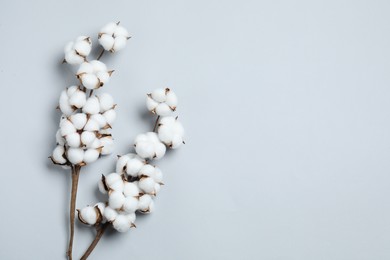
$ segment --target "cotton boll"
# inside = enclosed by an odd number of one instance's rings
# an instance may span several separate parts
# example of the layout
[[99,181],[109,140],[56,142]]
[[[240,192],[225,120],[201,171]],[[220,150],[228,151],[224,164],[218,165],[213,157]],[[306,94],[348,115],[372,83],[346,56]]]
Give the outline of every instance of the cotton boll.
[[145,192],[145,193],[149,194],[153,194],[154,192],[155,181],[152,178],[148,177],[144,177],[139,180],[139,188]]
[[101,148],[102,146],[100,140],[101,139],[96,138],[95,139],[91,144],[87,145],[87,148],[95,148],[93,149]]
[[124,166],[125,167],[127,163],[130,158],[128,155],[122,155],[124,156],[120,156],[117,161],[116,166],[116,172],[122,174],[126,173],[125,172]]
[[147,106],[148,110],[160,116],[167,116],[171,114],[172,112],[176,110],[177,104],[178,102],[176,94],[171,90],[169,88],[165,88],[165,89],[160,88],[155,90],[150,94],[148,94],[147,102]]
[[64,136],[68,135],[72,133],[74,133],[76,132],[76,128],[74,126],[70,121],[66,119],[67,120],[62,120],[60,124],[61,135]]
[[165,102],[166,98],[166,90],[162,88],[154,90],[151,94],[151,97],[157,102],[162,103],[160,102]]
[[161,141],[171,148],[175,149],[176,148],[180,147],[183,142],[184,130],[183,126],[182,125],[176,118],[172,117],[163,117],[160,121],[160,123],[157,132],[158,130],[158,136]]
[[112,191],[123,192],[124,186],[124,181],[120,180],[117,181],[112,183],[113,184],[107,185],[109,189],[114,190]]
[[126,216],[121,214],[116,217],[116,219],[112,222],[114,229],[115,229],[119,232],[125,232],[129,230],[131,225],[128,220]]
[[74,109],[69,103],[69,101],[68,96],[66,90],[62,91],[60,96],[59,103],[59,107],[62,113],[66,115],[71,115],[73,113]]
[[80,147],[81,142],[80,137],[80,136],[76,131],[75,133],[67,134],[65,140],[66,138],[67,145],[69,145],[71,147],[76,148]]
[[96,138],[96,134],[93,132],[87,131],[83,131],[81,135],[81,140],[82,144],[83,144],[88,147]]
[[99,158],[99,154],[100,155],[98,150],[96,149],[87,149],[84,153],[83,162],[86,162],[84,163],[89,164],[95,161]]
[[95,73],[97,74],[96,75],[99,80],[100,84],[100,86],[102,86],[109,81],[110,77],[110,73],[111,73],[113,72],[108,73],[110,72],[104,71],[99,71]]
[[154,111],[158,105],[158,104],[160,104],[155,101],[148,95],[147,97],[146,106],[147,104],[147,109],[150,111]]
[[114,34],[116,29],[118,25],[114,22],[111,22],[109,23],[103,27],[100,31],[101,34],[106,34],[110,35]]
[[84,63],[84,58],[81,56],[77,55],[77,53],[73,50],[72,50],[65,53],[65,61],[69,64],[73,65],[82,63],[83,61]]
[[66,91],[67,91],[67,94],[69,97],[75,93],[79,90],[79,87],[75,85],[68,87]]
[[154,159],[160,159],[165,155],[166,149],[165,145],[164,145],[161,143],[157,143],[155,147],[155,155]]
[[110,173],[109,175],[105,176],[105,182],[108,187],[111,187],[114,183],[118,181],[122,181],[122,176],[117,173]]
[[153,207],[153,201],[151,195],[145,194],[139,198],[138,206],[138,210],[143,213],[147,213],[149,212],[151,207]]
[[93,115],[94,114],[98,114],[100,112],[100,108],[99,99],[95,96],[94,96],[87,99],[86,103],[83,108],[83,112],[89,114]]
[[163,179],[163,174],[161,170],[157,167],[155,167],[155,170],[153,176],[150,176],[156,181],[154,182],[161,183]]
[[88,89],[95,89],[99,87],[100,87],[100,85],[99,80],[95,74],[82,74],[78,76],[82,84]]
[[131,176],[136,177],[141,169],[145,164],[146,162],[142,158],[135,154],[131,154],[131,158],[128,161],[126,167],[126,173]]
[[107,71],[107,66],[102,62],[98,60],[94,60],[90,61],[91,66],[92,64],[93,70],[95,73],[101,71]]
[[82,62],[84,63],[80,64],[79,68],[76,74],[76,75],[85,74],[92,74],[94,70],[93,69],[93,65],[88,62]]
[[107,124],[106,118],[101,114],[95,114],[91,116],[91,119],[95,120],[98,124],[100,129],[101,128],[102,128],[106,126]]
[[104,211],[104,215],[107,220],[107,221],[112,222],[115,220],[118,215],[117,211],[108,206],[109,207],[106,207]]
[[106,34],[102,34],[99,39],[99,42],[102,47],[107,51],[109,51],[113,48],[115,40],[114,39],[112,36]]
[[171,114],[172,113],[172,109],[165,103],[161,103],[156,107],[155,111],[157,115],[163,116],[167,116]]
[[154,192],[155,194],[159,193],[159,192],[161,189],[161,185],[162,184],[156,183],[154,185]]
[[112,108],[113,108],[114,104],[114,100],[112,96],[110,94],[106,93],[102,93],[99,97],[100,105],[100,112],[102,113]]
[[147,158],[150,159],[154,157],[155,152],[153,143],[147,142],[139,142],[141,143],[137,143],[135,148],[136,152],[139,156],[143,158]]
[[81,163],[83,161],[84,153],[83,149],[79,148],[69,148],[67,151],[67,157],[70,162],[75,165]]
[[154,176],[155,168],[155,167],[149,164],[145,164],[140,170],[139,172],[139,176],[147,176],[151,177]]
[[103,155],[111,154],[114,148],[114,145],[113,140],[111,136],[107,136],[107,137],[100,138],[101,145],[103,146],[101,153]]
[[58,131],[57,129],[56,136],[56,143],[59,145],[63,146],[65,143],[65,139],[62,137],[60,129]]
[[98,217],[96,210],[94,207],[89,206],[84,208],[79,211],[79,218],[82,222],[87,224],[92,225],[96,224]]
[[166,95],[166,99],[165,103],[170,107],[173,109],[175,109],[177,107],[178,103],[178,99],[176,95],[173,91],[169,91]]
[[87,118],[86,114],[82,113],[78,113],[70,116],[70,120],[75,127],[76,129],[81,130],[85,125],[87,121]]
[[138,199],[134,197],[126,197],[123,206],[123,210],[127,213],[133,213],[137,210],[138,206]]
[[127,37],[123,36],[119,36],[115,37],[115,42],[113,47],[112,48],[114,51],[115,52],[123,49],[126,45],[127,41]]
[[63,146],[61,145],[57,145],[55,149],[53,150],[52,157],[51,157],[54,162],[58,164],[65,164],[67,161],[64,156],[65,154],[65,150]]
[[122,192],[116,191],[115,191],[111,193],[109,197],[109,202],[108,202],[110,207],[114,209],[118,209],[122,208],[123,205],[125,201],[125,198]]
[[125,215],[129,222],[130,223],[134,223],[136,219],[136,214],[134,213],[129,213],[131,214],[127,214]]
[[123,192],[126,197],[134,197],[138,196],[140,191],[137,184],[136,184],[132,182],[125,182],[123,190]]
[[82,108],[85,105],[86,101],[86,93],[80,90],[72,94],[69,99],[69,104],[78,108]]
[[99,129],[99,124],[94,120],[90,118],[87,122],[85,126],[84,127],[84,131],[88,131],[92,132],[100,130]]
[[125,37],[127,40],[127,38],[129,35],[129,34],[126,28],[122,27],[124,26],[117,25],[117,26],[114,33],[114,34],[116,41],[118,37]]
[[88,56],[91,50],[91,42],[89,37],[83,36],[78,38],[74,45],[74,49],[76,50],[79,55],[84,57]]
[[116,111],[114,109],[110,109],[103,113],[103,115],[105,118],[108,124],[112,125],[114,122],[116,118]]
[[163,157],[165,153],[165,147],[159,140],[156,133],[152,132],[149,132],[145,134],[141,134],[136,137],[135,144],[135,149],[138,155],[143,158],[148,159],[152,159],[154,158],[159,159]]

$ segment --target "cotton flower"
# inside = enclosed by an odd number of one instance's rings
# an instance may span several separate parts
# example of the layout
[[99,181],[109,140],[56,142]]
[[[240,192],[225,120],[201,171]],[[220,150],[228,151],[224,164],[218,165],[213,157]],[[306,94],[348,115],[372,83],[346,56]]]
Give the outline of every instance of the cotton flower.
[[88,206],[80,210],[78,210],[78,217],[81,222],[85,224],[92,225],[94,225],[102,220],[102,216],[98,206],[92,207],[93,206]]
[[88,89],[96,89],[101,87],[106,83],[108,82],[111,75],[113,71],[108,71],[106,65],[102,62],[97,60],[93,60],[88,62],[83,62],[80,66],[76,74],[81,83]]
[[74,42],[70,42],[66,45],[64,49],[65,57],[64,61],[70,64],[79,64],[85,61],[85,59],[89,54],[91,50],[92,43],[90,37],[84,36],[79,36]]
[[143,166],[145,165],[146,161],[137,155],[132,153],[130,153],[119,157],[117,161],[116,168],[116,172],[122,174],[126,173],[130,176],[134,177],[138,176],[138,173]]
[[129,35],[128,31],[117,23],[111,22],[103,27],[100,31],[98,37],[100,45],[107,51],[114,52],[118,51],[124,48],[126,44],[128,39],[130,38]]
[[176,94],[171,90],[168,88],[164,88],[166,89],[160,88],[162,89],[157,89],[155,90],[151,93],[147,95],[147,99],[146,102],[148,110],[155,114],[156,114],[160,116],[167,116],[171,114],[172,112],[176,110],[177,104],[178,102]]
[[183,144],[184,129],[182,125],[178,120],[177,117],[175,118],[171,116],[166,116],[168,117],[163,117],[159,122],[158,128],[157,130],[159,139],[170,148],[175,149],[179,147]]
[[166,149],[165,145],[164,144],[160,142],[156,133],[152,132],[148,132],[148,133],[138,135],[135,140],[135,149],[138,155],[143,158],[148,159],[159,159],[163,157],[165,153]]

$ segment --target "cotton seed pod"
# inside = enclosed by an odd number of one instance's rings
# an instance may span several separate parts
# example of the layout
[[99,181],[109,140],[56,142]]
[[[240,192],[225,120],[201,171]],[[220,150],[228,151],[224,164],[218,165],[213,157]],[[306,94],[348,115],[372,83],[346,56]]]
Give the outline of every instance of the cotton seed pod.
[[66,89],[66,91],[69,98],[71,96],[79,90],[79,86],[73,85],[69,87]]
[[168,88],[163,89],[161,88],[162,89],[157,89],[155,90],[151,93],[147,95],[147,99],[146,102],[148,110],[155,114],[159,115],[160,116],[167,116],[171,114],[172,112],[176,110],[177,104],[178,102],[176,94],[171,90]]
[[95,131],[99,131],[99,125],[94,119],[90,118],[87,122],[85,126],[84,125],[84,130],[87,131],[93,132]]
[[127,213],[129,214],[125,214],[125,215],[130,223],[132,223],[131,227],[135,227],[134,223],[136,219],[136,214],[134,213]]
[[116,165],[116,172],[122,175],[126,172],[126,165],[129,159],[130,159],[129,155],[126,154],[126,155],[119,156],[118,154],[118,159]]
[[74,133],[73,133],[66,135],[65,140],[66,138],[66,142],[69,147],[76,148],[80,147],[81,143],[80,136],[80,134],[76,132]]
[[79,148],[69,148],[67,151],[66,155],[68,159],[73,165],[80,164],[83,160],[84,156],[84,152],[83,149]]
[[[116,173],[110,173],[109,175],[105,176],[104,181],[105,181],[105,185],[110,189],[114,189],[112,187],[119,185],[114,183],[121,182],[123,183],[122,176]],[[119,191],[120,190],[116,189],[117,190]],[[120,189],[121,193],[122,191]],[[122,188],[123,190],[123,187]]]
[[126,197],[123,206],[123,210],[127,213],[134,213],[138,208],[138,198],[134,197]]
[[106,83],[108,82],[111,75],[112,71],[108,71],[106,65],[102,62],[97,60],[93,60],[89,62],[83,62],[80,66],[76,74],[81,83],[88,89],[96,89],[101,87]]
[[113,140],[111,136],[105,136],[107,137],[100,138],[100,141],[103,148],[102,147],[101,154],[104,155],[111,154],[114,148],[114,144]]
[[72,122],[72,123],[77,130],[82,130],[85,125],[87,121],[87,115],[84,113],[78,113],[74,114],[69,117],[69,121]]
[[124,184],[123,193],[125,196],[126,197],[138,197],[140,192],[139,188],[137,184],[138,183],[130,182],[125,182]]
[[74,107],[78,108],[82,108],[85,104],[87,99],[86,94],[85,92],[80,90],[81,89],[77,89],[73,94],[69,96],[69,105],[73,107],[74,109]]
[[105,117],[107,124],[112,125],[114,122],[116,118],[116,111],[114,109],[110,109],[103,113],[104,118]]
[[92,44],[90,37],[84,36],[79,36],[74,42],[70,42],[66,45],[64,49],[65,57],[64,61],[70,64],[78,64],[82,63],[89,54],[91,50]]
[[108,110],[113,108],[114,106],[114,100],[112,96],[110,94],[106,93],[101,93],[103,94],[100,94],[98,98],[99,98],[100,108],[100,113],[103,113]]
[[115,229],[119,232],[125,232],[129,230],[131,226],[131,224],[126,216],[126,215],[119,214],[115,219],[112,224],[113,224],[114,229]]
[[128,31],[117,23],[111,22],[103,27],[100,31],[98,37],[99,42],[102,47],[107,51],[114,52],[118,51],[124,48],[126,44],[128,39],[130,38],[129,35]]
[[182,125],[178,120],[177,117],[167,116],[169,117],[164,117],[160,120],[157,131],[158,132],[158,136],[161,141],[170,148],[175,149],[179,147],[184,143],[183,139],[184,135],[184,129]]
[[53,151],[51,158],[53,162],[53,163],[63,165],[64,163],[65,165],[67,161],[65,155],[65,150],[64,146],[60,145],[57,145],[55,149]]
[[81,143],[86,146],[87,146],[87,147],[93,143],[96,138],[96,134],[93,132],[87,131],[83,131],[81,134]]
[[92,115],[94,114],[98,114],[100,110],[100,105],[99,100],[96,96],[92,96],[87,99],[85,104],[82,110],[83,110],[84,113]]
[[62,137],[76,132],[76,128],[75,127],[69,120],[65,119],[66,120],[61,120],[60,125],[60,129]]
[[80,210],[78,210],[78,217],[81,222],[85,224],[92,225],[94,225],[99,222],[102,218],[102,217],[98,208],[96,207],[88,206]]
[[67,95],[67,90],[63,90],[60,95],[59,102],[59,108],[63,114],[67,115],[71,115],[75,110],[75,108],[74,107],[70,105],[69,100],[68,93]]
[[119,157],[117,161],[116,168],[116,172],[122,174],[126,173],[130,176],[134,177],[138,176],[138,173],[141,168],[145,165],[146,161],[137,155],[133,153],[130,153]]
[[143,158],[148,159],[158,159],[162,158],[165,154],[166,148],[164,144],[160,142],[158,138],[156,133],[152,132],[147,132],[149,133],[138,135],[135,140],[135,149],[138,155]]
[[108,127],[106,118],[103,115],[99,113],[100,114],[95,114],[90,117],[90,118],[94,120],[98,123],[100,129],[101,128]]
[[125,197],[122,192],[118,191],[114,191],[109,194],[109,199],[108,203],[110,207],[114,209],[118,209],[122,208],[125,201]]
[[138,209],[138,211],[142,213],[150,213],[153,211],[154,207],[154,203],[152,199],[151,195],[145,194],[139,198]]
[[100,140],[98,138],[94,138],[96,139],[90,144],[85,146],[88,148],[91,148],[98,149],[102,147]]
[[116,218],[118,216],[118,212],[116,210],[111,208],[112,207],[107,206],[104,211],[104,216],[108,222],[113,222]]
[[139,187],[143,192],[148,194],[155,195],[155,181],[150,177],[142,177],[139,181]]
[[56,136],[56,142],[57,144],[62,146],[65,145],[65,139],[61,134],[60,128],[58,131],[57,129]]
[[100,155],[100,151],[97,149],[87,149],[86,151],[85,149],[83,160],[84,163],[89,164],[96,161],[99,157]]
[[161,185],[163,178],[163,174],[161,170],[157,167],[155,167],[155,170],[152,177],[153,177],[153,178],[156,183],[160,183]]

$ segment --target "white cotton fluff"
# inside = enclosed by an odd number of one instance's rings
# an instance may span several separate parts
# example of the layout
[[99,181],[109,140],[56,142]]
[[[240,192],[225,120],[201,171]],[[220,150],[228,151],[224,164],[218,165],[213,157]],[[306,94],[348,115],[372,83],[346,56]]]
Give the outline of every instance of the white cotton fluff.
[[81,82],[86,88],[91,89],[95,89],[100,87],[109,80],[110,76],[110,74],[107,70],[107,69],[106,65],[102,62],[97,60],[93,60],[89,62],[83,62],[80,66],[76,74]]
[[144,159],[135,154],[128,154],[129,158],[129,159],[126,164],[126,173],[131,176],[136,177],[141,169],[145,164],[146,163]]
[[65,140],[63,136],[62,137],[61,132],[59,128],[56,133],[56,143],[59,145],[63,146],[65,144]]
[[116,111],[114,109],[110,109],[103,113],[103,115],[105,118],[108,124],[112,125],[114,122],[116,118]]
[[138,199],[135,197],[126,197],[123,206],[123,210],[128,213],[134,213],[138,208]]
[[71,115],[74,111],[75,110],[69,103],[69,98],[66,90],[65,90],[61,92],[59,100],[59,107],[62,113],[68,116],[69,115]]
[[75,114],[70,116],[69,120],[70,120],[77,130],[82,130],[85,125],[87,121],[87,115],[83,113],[77,113]]
[[108,202],[110,207],[114,209],[118,209],[122,208],[123,205],[125,201],[125,197],[122,192],[118,191],[113,191],[109,196],[109,200]]
[[107,137],[100,138],[101,146],[103,146],[103,148],[101,152],[102,155],[106,155],[111,154],[114,148],[114,144],[113,140],[111,136],[105,136]]
[[66,163],[66,159],[64,158],[65,152],[64,146],[60,145],[57,145],[55,149],[53,151],[52,156],[52,160],[56,163],[60,164],[64,164]]
[[112,96],[110,94],[106,93],[101,93],[103,94],[100,94],[98,98],[99,98],[100,106],[100,112],[102,113],[112,108],[113,108],[114,104],[114,100]]
[[184,130],[184,129],[181,123],[175,118],[171,116],[167,116],[169,117],[164,117],[160,120],[158,130],[158,136],[161,141],[169,147],[173,149],[175,149],[179,147],[183,144]]
[[95,148],[93,149],[101,148],[101,144],[100,139],[96,138],[95,139],[91,144],[87,145],[87,148]]
[[100,114],[95,114],[91,116],[91,119],[95,120],[98,124],[100,129],[101,128],[102,128],[106,126],[107,124],[107,122],[105,118],[102,114],[98,113]]
[[107,206],[104,211],[104,216],[107,220],[107,221],[111,222],[115,220],[118,215],[117,211],[116,210],[111,208],[112,207]]
[[107,51],[114,52],[118,51],[124,48],[126,44],[129,37],[129,35],[128,31],[117,23],[111,22],[103,27],[100,31],[99,36],[99,42],[102,47]]
[[79,148],[69,148],[67,151],[67,157],[70,162],[75,165],[81,163],[83,161],[84,153],[83,149]]
[[154,188],[154,192],[155,194],[159,193],[159,192],[161,189],[161,184],[157,183],[156,182]]
[[150,177],[144,177],[140,179],[138,184],[140,189],[145,193],[150,194],[154,194],[155,192],[154,188],[155,186],[155,181]]
[[78,64],[82,63],[85,59],[85,57],[89,55],[90,51],[91,51],[92,43],[89,37],[85,36],[79,36],[74,42],[70,42],[66,45],[64,49],[65,57],[65,61],[70,64]]
[[86,101],[86,95],[84,91],[78,90],[69,97],[69,104],[78,108],[82,108],[85,105]]
[[95,208],[91,206],[87,206],[79,211],[79,217],[85,222],[90,225],[95,225],[98,218],[98,216]]
[[74,126],[69,120],[65,119],[60,122],[60,128],[62,137],[63,136],[70,135],[68,134],[74,133],[76,132],[76,128]]
[[81,140],[82,144],[83,144],[88,147],[93,142],[96,138],[96,134],[93,132],[87,131],[83,131],[81,135]]
[[155,168],[156,170],[155,166],[149,164],[145,164],[140,170],[138,175],[141,177],[143,176],[152,177],[154,176]]
[[66,139],[65,137],[68,146],[75,148],[76,148],[80,147],[81,143],[80,136],[81,135],[76,132],[74,133],[73,133],[66,135]]
[[66,89],[67,93],[67,94],[69,97],[75,93],[79,90],[79,87],[75,85],[71,86]]
[[120,175],[117,173],[110,173],[109,175],[105,176],[105,182],[108,187],[111,188],[115,182],[119,182],[117,181],[123,182],[121,175]]
[[89,164],[97,160],[98,159],[100,154],[98,150],[96,149],[87,149],[84,153],[83,162],[87,164]]
[[136,214],[134,213],[130,213],[125,215],[130,223],[134,223],[136,219]]
[[125,215],[119,214],[115,219],[112,224],[113,224],[114,229],[115,229],[119,232],[125,232],[129,230],[131,225],[131,224],[128,219]]
[[137,184],[136,184],[132,182],[125,182],[123,190],[123,194],[127,197],[134,197],[138,196],[140,191]]
[[130,158],[128,155],[121,155],[123,156],[119,156],[117,160],[116,167],[116,172],[120,174],[124,174],[125,172],[125,167],[127,163]]
[[152,212],[150,211],[154,208],[153,201],[151,195],[147,194],[143,194],[139,199],[138,206],[138,210],[143,213],[147,213]]
[[104,184],[102,179],[100,179],[98,183],[98,187],[99,191],[103,194],[107,194],[107,191]]
[[85,59],[79,55],[78,56],[74,50],[70,51],[65,53],[65,61],[68,63],[73,65],[74,64],[78,64],[82,63]]
[[88,98],[85,105],[83,107],[83,112],[91,115],[96,114],[98,114],[100,112],[100,108],[99,99],[95,96],[91,96],[93,97]]
[[87,122],[85,126],[84,127],[84,131],[88,131],[92,132],[100,130],[99,125],[96,121],[91,118],[87,121]]
[[103,224],[105,222],[104,213],[106,207],[105,203],[101,202],[95,204],[95,208],[97,208],[99,210],[100,214],[103,219],[102,220]]
[[157,136],[157,134],[153,132],[149,132],[147,133],[138,135],[135,140],[135,149],[138,155],[143,158],[148,159],[159,159],[163,157],[165,153],[166,149],[165,144],[161,143]]
[[171,90],[168,88],[162,89],[164,88],[160,88],[155,90],[151,93],[147,95],[147,102],[146,100],[147,109],[153,113],[154,113],[160,116],[166,116],[170,115],[174,110],[175,112],[178,102],[177,97],[175,93]]

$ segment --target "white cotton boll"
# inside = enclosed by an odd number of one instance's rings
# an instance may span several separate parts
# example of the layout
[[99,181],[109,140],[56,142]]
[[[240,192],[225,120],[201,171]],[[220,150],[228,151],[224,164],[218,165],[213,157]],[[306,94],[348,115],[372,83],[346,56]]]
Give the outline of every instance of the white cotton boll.
[[118,25],[114,22],[111,22],[107,24],[100,30],[100,33],[108,34],[110,35],[114,34],[116,29]]
[[93,149],[101,148],[102,145],[101,144],[100,139],[96,138],[95,139],[91,144],[87,145],[87,148],[95,148]]
[[98,183],[98,187],[99,191],[103,194],[107,194],[107,191],[102,179],[100,179]]
[[76,148],[80,147],[81,142],[80,137],[80,136],[76,131],[75,133],[67,134],[65,140],[66,138],[67,145],[69,145],[71,147]]
[[125,167],[127,163],[130,158],[128,155],[122,155],[124,156],[120,156],[117,161],[116,166],[116,172],[122,174],[124,174],[125,173],[124,168]]
[[114,39],[111,35],[103,34],[102,34],[99,39],[99,42],[102,47],[107,51],[109,51],[113,48],[115,40]]
[[83,108],[83,112],[89,114],[98,114],[100,112],[100,108],[99,99],[95,96],[94,96],[87,99],[86,103]]
[[156,107],[155,111],[157,115],[163,116],[167,116],[173,113],[172,109],[165,103],[161,103]]
[[62,137],[60,129],[58,131],[57,129],[56,136],[56,142],[58,145],[62,145],[62,147],[65,143],[65,139]]
[[166,146],[161,143],[157,143],[155,149],[155,155],[154,159],[161,159],[165,154],[166,150]]
[[102,62],[98,60],[94,60],[90,61],[90,63],[92,66],[95,73],[99,71],[107,71],[107,66]]
[[110,207],[114,209],[118,209],[122,208],[123,205],[125,201],[125,197],[122,192],[116,191],[115,191],[111,193],[109,197],[109,201],[108,202]]
[[89,146],[96,138],[96,134],[93,132],[87,131],[83,131],[81,135],[81,140],[82,144],[87,145],[85,146]]
[[126,197],[134,197],[138,196],[140,191],[139,190],[138,185],[132,182],[125,182],[124,185],[123,192]]
[[67,157],[70,162],[75,165],[81,163],[83,161],[84,153],[83,149],[79,148],[69,148],[67,151]]
[[79,87],[75,85],[68,87],[66,91],[67,91],[67,94],[69,97],[75,93],[79,90]]
[[134,197],[126,197],[123,206],[123,210],[128,213],[134,213],[138,208],[138,199]]
[[105,176],[105,181],[107,186],[110,187],[116,182],[118,181],[122,181],[122,176],[117,173],[110,173],[109,175]]
[[93,73],[94,69],[93,71],[93,66],[88,62],[82,62],[84,63],[80,64],[79,68],[76,74],[78,75],[81,74],[85,73],[89,74]]
[[113,140],[111,136],[107,136],[107,137],[100,138],[101,146],[102,144],[103,148],[101,152],[102,155],[107,155],[112,153],[114,148],[114,144]]
[[112,48],[114,52],[121,50],[126,46],[127,42],[127,37],[125,36],[118,36],[116,37],[115,38],[115,42],[113,47]]
[[152,159],[154,158],[159,159],[163,157],[165,153],[165,145],[162,144],[159,140],[156,133],[152,132],[149,132],[145,134],[141,134],[136,137],[135,144],[135,149],[138,155],[143,158],[148,159]]
[[126,173],[131,176],[136,177],[141,169],[145,164],[146,162],[142,158],[135,154],[131,154],[131,158],[128,161],[126,167]]
[[100,86],[102,86],[109,81],[110,77],[110,73],[109,73],[106,71],[100,71],[96,72],[96,75],[99,80],[100,84]]
[[77,42],[74,44],[74,48],[77,52],[79,55],[84,57],[88,56],[91,50],[91,45],[88,37],[84,37],[84,39],[82,40],[79,38]]
[[86,102],[86,95],[84,91],[78,90],[70,96],[69,100],[69,104],[78,108],[80,108],[84,106]]
[[74,133],[76,132],[76,128],[74,126],[70,121],[66,119],[67,120],[62,120],[60,124],[61,135],[64,136],[68,135],[72,133]]
[[112,223],[114,228],[115,229],[119,232],[125,232],[129,230],[131,225],[131,224],[125,215],[119,214],[116,218]]
[[98,124],[100,129],[101,128],[102,128],[106,126],[107,124],[106,118],[101,114],[95,114],[91,116],[91,119],[95,120]]
[[150,176],[156,181],[154,182],[161,183],[163,179],[163,174],[161,170],[157,167],[155,167],[154,172],[152,176]]
[[160,102],[165,102],[166,98],[166,89],[160,88],[155,90],[151,93],[151,97],[157,102],[162,103]]
[[114,104],[114,100],[112,96],[110,94],[106,93],[101,93],[103,94],[99,95],[100,111],[101,113],[106,111],[112,108],[113,108]]
[[127,38],[129,35],[129,34],[126,28],[122,27],[124,26],[117,25],[117,26],[114,33],[115,39],[117,39],[119,37],[123,37]]
[[154,192],[155,194],[159,193],[159,192],[161,189],[161,185],[162,184],[156,183],[154,185]]
[[86,114],[82,113],[78,113],[70,116],[70,120],[75,127],[76,129],[81,130],[85,125],[87,121],[87,118]]
[[139,199],[138,206],[138,210],[142,212],[143,213],[147,213],[149,212],[151,207],[153,207],[153,201],[151,195],[147,194],[143,194]]
[[66,115],[70,115],[72,114],[74,110],[69,103],[69,100],[68,95],[66,90],[64,90],[63,92],[62,90],[59,100],[59,107],[62,113]]
[[108,206],[108,207],[105,208],[104,213],[104,217],[108,220],[106,221],[113,222],[115,220],[118,215],[117,211]]
[[173,91],[169,91],[166,96],[166,100],[165,103],[173,109],[175,109],[177,107],[178,103],[178,99],[176,95]]
[[79,215],[80,219],[87,223],[87,224],[92,225],[96,224],[96,222],[98,218],[97,213],[94,207],[90,206],[84,208],[79,211]]
[[183,143],[184,129],[182,125],[176,118],[172,117],[163,117],[160,121],[158,129],[158,136],[160,140],[168,146],[173,149],[180,147]]
[[87,149],[84,153],[83,162],[85,162],[87,164],[91,163],[95,161],[99,158],[99,154],[100,155],[98,150],[96,149]]
[[65,53],[65,61],[69,64],[73,65],[80,64],[83,62],[84,62],[84,57],[83,57],[77,54],[74,50],[72,50]]
[[99,87],[100,87],[99,80],[96,75],[92,74],[81,74],[80,77],[81,83],[88,89],[95,89]]
[[157,169],[153,166],[149,164],[145,164],[140,170],[139,172],[139,176],[146,176],[153,177],[154,175],[155,169]]
[[129,222],[130,223],[134,223],[136,219],[136,214],[134,213],[129,213],[131,214],[127,214],[125,215]]
[[160,104],[155,101],[149,96],[147,96],[146,105],[147,105],[147,109],[150,111],[154,111],[158,105],[158,104]]
[[94,120],[90,118],[87,122],[85,126],[84,127],[84,131],[89,131],[94,132],[92,131],[97,131],[101,128],[99,128],[99,124]]
[[62,145],[58,145],[53,151],[52,156],[52,160],[56,163],[61,164],[65,164],[67,162],[65,158],[64,159],[65,151],[65,150],[63,146]]
[[136,152],[140,157],[145,158],[151,159],[154,157],[155,153],[154,144],[149,142],[139,142],[141,143],[137,143],[135,148]]
[[114,109],[110,109],[103,113],[103,115],[106,119],[107,123],[111,125],[113,124],[116,118],[116,111]]
[[109,186],[110,189],[114,191],[123,192],[124,187],[124,183],[121,179],[120,181],[117,181],[113,183]]
[[139,184],[138,184],[140,189],[146,193],[151,194],[155,193],[154,192],[155,181],[152,178],[148,177],[144,177],[139,180]]

